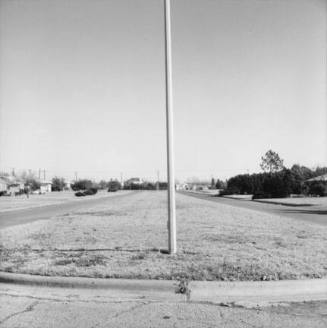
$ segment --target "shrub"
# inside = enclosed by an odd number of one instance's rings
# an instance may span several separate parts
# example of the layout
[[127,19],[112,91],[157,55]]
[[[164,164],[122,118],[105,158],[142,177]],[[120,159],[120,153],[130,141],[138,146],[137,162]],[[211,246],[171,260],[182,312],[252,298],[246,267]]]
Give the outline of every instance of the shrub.
[[34,191],[40,189],[40,183],[37,179],[32,177],[33,178],[27,178],[25,181],[25,186],[26,186],[30,187],[32,191]]
[[93,187],[89,189],[94,193],[92,194],[96,194],[98,190],[98,188]]
[[272,195],[271,194],[261,193],[254,193],[252,197],[252,199],[261,199],[268,198],[272,198]]
[[168,183],[166,182],[159,182],[159,190],[167,190],[168,188]]
[[119,181],[115,180],[113,180],[109,182],[108,185],[108,192],[115,192],[121,189],[121,185]]
[[80,190],[84,190],[91,189],[93,186],[93,184],[91,180],[82,179],[77,181],[71,185],[72,190],[76,191]]
[[85,196],[85,193],[83,192],[76,192],[75,195],[77,197],[81,197]]
[[91,187],[93,188],[90,188],[85,191],[84,190],[84,195],[86,196],[91,195],[95,195],[97,192],[97,188]]
[[52,180],[52,191],[61,191],[65,188],[66,184],[64,178],[54,177]]
[[289,196],[291,194],[297,194],[301,192],[303,181],[300,176],[295,170],[284,169],[277,172],[262,173],[249,175],[249,174],[238,175],[229,179],[227,183],[227,188],[224,194],[252,194],[254,199],[261,198],[280,198]]
[[223,181],[219,179],[218,178],[215,185],[216,189],[222,189],[226,188],[226,183]]
[[307,191],[310,195],[321,196],[325,196],[327,193],[327,184],[326,182],[318,181],[311,181],[313,182],[308,182],[308,187]]

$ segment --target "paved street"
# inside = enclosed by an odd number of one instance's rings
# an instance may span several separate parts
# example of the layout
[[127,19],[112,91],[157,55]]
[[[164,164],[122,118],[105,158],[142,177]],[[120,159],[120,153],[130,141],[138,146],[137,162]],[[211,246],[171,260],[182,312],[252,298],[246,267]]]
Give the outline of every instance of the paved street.
[[[323,225],[327,225],[327,206],[304,206],[299,207],[262,203],[243,200],[237,200],[219,197],[214,197],[209,195],[186,192],[179,192],[188,196],[229,205],[273,214],[292,218]],[[82,209],[92,205],[100,204],[104,202],[111,201],[111,198],[128,196],[128,192],[123,194],[119,194],[109,197],[105,197],[93,199],[91,198],[83,200],[83,202],[77,202],[73,201],[62,204],[57,204],[49,205],[27,209],[16,210],[0,213],[0,229],[3,228],[20,224],[27,223],[42,219],[48,219],[53,216],[63,214],[78,209]]]
[[9,284],[0,284],[0,327],[13,328],[24,327],[28,328],[67,327],[134,327],[254,327],[327,327],[327,302],[314,302],[277,305],[270,307],[255,306],[254,308],[244,308],[211,303],[189,302],[182,298],[178,298],[175,294],[158,297],[134,293],[128,295],[116,290],[82,289],[22,286]]
[[249,209],[263,212],[292,218],[305,221],[323,225],[327,225],[327,206],[304,206],[299,207],[280,205],[257,202],[245,200],[238,200],[227,198],[220,197],[216,197],[209,195],[197,193],[181,192],[182,194],[197,198],[220,203],[223,204]]
[[114,198],[128,196],[129,193],[118,193],[114,195],[110,194],[106,196],[99,198],[86,198],[78,202],[74,201],[70,201],[65,203],[59,204],[48,205],[26,209],[14,210],[0,213],[0,229],[11,226],[27,223],[43,219],[48,219],[56,215],[60,215],[72,211],[89,207],[90,205],[94,205],[101,204],[105,202],[111,202]]

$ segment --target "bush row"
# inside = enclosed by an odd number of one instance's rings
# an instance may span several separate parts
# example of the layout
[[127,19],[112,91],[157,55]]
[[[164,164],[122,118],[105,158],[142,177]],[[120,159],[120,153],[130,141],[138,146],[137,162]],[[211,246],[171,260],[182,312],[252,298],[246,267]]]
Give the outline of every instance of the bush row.
[[227,189],[220,195],[233,194],[252,194],[254,198],[281,198],[289,196],[291,194],[306,194],[322,196],[327,195],[326,183],[318,181],[311,182],[305,181],[312,176],[304,176],[294,169],[287,169],[285,168],[278,172],[270,173],[246,174],[238,175],[229,179],[227,182]]
[[145,183],[137,184],[133,183],[126,185],[124,185],[124,189],[127,190],[158,190],[156,189],[163,190],[167,190],[167,182],[159,182],[159,185],[158,183],[144,182]]

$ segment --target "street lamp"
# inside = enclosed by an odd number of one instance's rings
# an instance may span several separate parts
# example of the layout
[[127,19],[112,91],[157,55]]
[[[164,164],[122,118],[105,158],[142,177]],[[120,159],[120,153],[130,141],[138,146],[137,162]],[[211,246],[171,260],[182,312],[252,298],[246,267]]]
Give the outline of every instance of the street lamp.
[[172,77],[172,69],[171,46],[171,4],[170,0],[164,0],[165,33],[165,71],[166,93],[166,122],[167,154],[167,167],[168,189],[168,250],[171,255],[177,252],[176,238],[176,216],[175,193],[174,161],[173,134],[173,110]]

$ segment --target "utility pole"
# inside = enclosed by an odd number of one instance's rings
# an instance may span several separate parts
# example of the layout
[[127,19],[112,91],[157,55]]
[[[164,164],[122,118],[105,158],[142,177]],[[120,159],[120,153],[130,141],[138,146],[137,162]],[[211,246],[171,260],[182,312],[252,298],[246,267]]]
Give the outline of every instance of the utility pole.
[[172,69],[171,46],[171,0],[164,0],[165,35],[165,71],[166,93],[166,112],[167,146],[167,167],[168,189],[168,231],[169,229],[168,238],[168,250],[171,255],[177,252],[176,238],[176,217],[175,194],[174,160],[173,137],[173,110],[172,77]]
[[75,174],[75,183],[77,180],[77,172],[73,173]]

